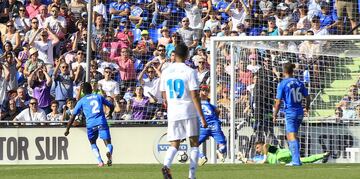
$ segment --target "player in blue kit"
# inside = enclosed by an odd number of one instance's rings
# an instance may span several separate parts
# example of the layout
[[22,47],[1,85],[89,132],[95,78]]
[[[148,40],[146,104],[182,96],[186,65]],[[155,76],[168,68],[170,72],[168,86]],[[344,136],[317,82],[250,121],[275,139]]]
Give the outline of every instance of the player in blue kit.
[[82,91],[85,96],[80,99],[77,103],[73,111],[70,119],[67,125],[67,128],[64,134],[66,137],[69,133],[69,129],[74,121],[76,115],[78,115],[82,110],[84,114],[86,119],[87,134],[90,142],[92,150],[96,157],[98,162],[98,167],[103,167],[104,165],[103,161],[100,155],[99,150],[96,144],[96,141],[99,135],[101,139],[103,139],[105,144],[107,148],[107,152],[106,155],[108,159],[107,163],[108,167],[112,165],[112,155],[113,147],[111,143],[111,140],[109,128],[106,119],[103,109],[103,105],[110,107],[110,115],[113,112],[114,106],[102,96],[97,94],[92,94],[92,89],[91,84],[86,82],[82,84]]
[[[288,143],[292,156],[292,161],[286,165],[288,166],[301,166],[300,155],[300,149],[299,142],[297,138],[298,131],[304,116],[304,110],[307,115],[310,105],[310,98],[307,90],[303,83],[297,79],[293,77],[293,70],[296,66],[294,64],[286,63],[283,68],[284,72],[283,73],[285,78],[281,81],[277,88],[277,97],[276,95],[273,117],[274,124],[276,121],[278,112],[279,112],[281,101],[282,100],[284,101],[285,111],[285,124]],[[303,109],[302,104],[302,100],[305,96],[306,100],[305,108]],[[267,156],[264,156],[266,160]]]
[[[213,137],[217,143],[218,144],[218,148],[217,153],[219,159],[223,162],[225,161],[226,151],[226,139],[222,130],[221,129],[221,122],[218,117],[220,112],[214,105],[210,104],[208,96],[209,94],[209,88],[207,85],[204,85],[200,86],[200,94],[202,111],[203,111],[205,119],[208,125],[206,128],[205,128],[201,126],[200,129],[199,141],[199,145],[206,141],[209,136]],[[205,156],[204,155],[202,151],[200,151],[198,165],[200,166],[204,165],[207,161],[207,157]]]

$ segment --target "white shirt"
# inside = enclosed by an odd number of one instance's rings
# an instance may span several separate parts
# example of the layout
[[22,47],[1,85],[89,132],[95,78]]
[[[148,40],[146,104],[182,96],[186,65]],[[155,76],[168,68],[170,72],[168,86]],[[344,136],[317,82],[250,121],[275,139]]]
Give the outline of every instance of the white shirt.
[[167,102],[168,108],[167,106],[168,120],[171,121],[175,121],[196,118],[197,116],[197,112],[191,96],[191,91],[199,89],[199,83],[196,70],[189,67],[183,63],[172,63],[162,72],[160,86],[160,91],[165,91],[166,93]]
[[207,20],[204,26],[204,29],[210,28],[210,30],[214,32],[217,31],[218,27],[220,28],[221,24],[220,21],[216,20],[212,21],[214,20],[208,19],[210,20]]
[[56,34],[58,34],[60,30],[60,27],[58,25],[58,21],[62,27],[65,28],[66,28],[66,21],[64,17],[60,16],[59,15],[56,19],[52,16],[50,16],[45,19],[45,28],[47,25],[48,24],[51,30]]
[[[62,121],[62,116],[63,118],[62,114],[59,113],[54,115],[53,117],[52,113],[50,113],[46,115],[47,119],[47,121],[55,121],[57,122]],[[48,125],[62,125],[62,123],[51,123]]]
[[201,20],[202,10],[197,6],[199,5],[193,4],[187,2],[185,3],[185,7],[184,9],[186,13],[186,17],[190,18],[189,19],[189,27],[191,27],[193,29],[202,29],[202,18]]
[[100,84],[102,88],[108,97],[109,96],[114,96],[120,94],[119,84],[116,81],[112,80],[107,81],[104,79],[101,80],[97,83]]
[[[0,74],[0,105],[4,104],[4,102],[6,98],[7,95],[6,95],[8,83],[8,82],[3,76],[5,75]],[[4,73],[3,71],[2,73]]]
[[237,31],[237,25],[241,23],[244,24],[246,14],[244,9],[241,9],[240,13],[238,9],[230,9],[230,10],[232,13],[231,20],[232,18],[232,31]]
[[143,80],[144,82],[143,89],[144,87],[144,95],[148,97],[150,97],[151,96],[147,93],[150,93],[157,98],[157,103],[162,103],[162,98],[160,88],[160,78],[156,78],[150,81],[150,79],[148,78]]
[[51,40],[46,41],[48,42],[39,41],[35,41],[34,44],[35,48],[37,48],[39,53],[39,57],[38,58],[44,61],[45,64],[54,64],[53,53],[53,49],[54,45],[53,45]]
[[83,69],[86,70],[86,62],[82,62],[80,63],[76,61],[77,62],[73,62],[71,65],[71,68],[74,72],[80,64],[81,67],[82,66]]
[[101,4],[96,5],[93,7],[93,11],[97,12],[97,13],[102,15],[105,21],[109,20],[107,18],[106,8],[104,4],[103,3],[99,3]]
[[24,33],[26,29],[25,26],[25,22],[27,26],[30,27],[31,23],[29,18],[22,18],[22,19],[19,17],[15,19],[14,24],[14,25],[16,29],[22,31],[23,29]]
[[[19,121],[27,121],[25,122],[34,121],[46,121],[46,116],[45,111],[39,108],[38,107],[37,112],[33,112],[30,108],[26,108],[15,117],[16,120]],[[31,123],[25,123],[25,125],[34,125]]]

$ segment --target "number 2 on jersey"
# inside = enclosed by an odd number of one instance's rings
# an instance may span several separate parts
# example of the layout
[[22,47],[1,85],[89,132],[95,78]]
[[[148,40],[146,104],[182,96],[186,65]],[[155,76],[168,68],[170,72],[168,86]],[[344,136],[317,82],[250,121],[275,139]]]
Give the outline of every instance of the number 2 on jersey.
[[174,79],[176,80],[170,79],[167,82],[167,86],[169,87],[169,91],[170,99],[173,99],[175,96],[173,95],[176,95],[177,100],[178,99],[182,98],[183,94],[184,96],[185,85],[183,81],[184,80],[178,79]]
[[290,91],[294,100],[294,102],[299,103],[301,103],[302,97],[303,97],[300,91],[300,88],[291,88],[291,89]]
[[99,107],[99,105],[98,101],[94,100],[90,101],[90,106],[92,106],[92,113],[99,113],[100,111],[98,107]]

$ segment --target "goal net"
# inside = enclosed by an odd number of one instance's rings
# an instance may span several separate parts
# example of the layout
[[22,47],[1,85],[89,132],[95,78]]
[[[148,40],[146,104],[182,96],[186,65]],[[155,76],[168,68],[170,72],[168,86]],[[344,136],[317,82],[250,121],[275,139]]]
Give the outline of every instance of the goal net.
[[284,122],[284,111],[282,103],[276,124],[272,122],[273,107],[277,86],[283,77],[283,64],[292,63],[296,65],[294,75],[306,85],[311,98],[311,109],[309,115],[304,118],[298,135],[301,147],[301,157],[327,152],[330,152],[329,162],[335,163],[348,162],[359,162],[355,157],[356,152],[351,153],[347,151],[356,151],[360,148],[359,139],[360,129],[359,125],[360,113],[360,99],[358,94],[360,70],[360,36],[315,36],[308,34],[304,36],[283,36],[231,37],[213,38],[211,42],[211,100],[221,111],[220,117],[222,121],[223,130],[228,140],[228,162],[236,162],[236,155],[240,152],[248,158],[255,157],[254,145],[256,141],[262,141],[283,148],[287,148],[286,136]]

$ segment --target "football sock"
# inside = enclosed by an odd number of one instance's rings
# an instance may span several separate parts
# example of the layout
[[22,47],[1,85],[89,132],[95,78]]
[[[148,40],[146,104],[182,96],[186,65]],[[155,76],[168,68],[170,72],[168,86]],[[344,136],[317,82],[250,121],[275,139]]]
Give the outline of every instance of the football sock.
[[199,158],[205,157],[204,156],[204,155],[202,151],[200,149],[199,152]]
[[96,144],[91,144],[92,151],[97,159],[98,163],[99,163],[103,162],[100,155],[99,150]]
[[292,156],[292,162],[295,164],[301,164],[300,159],[299,145],[298,140],[294,139],[296,140],[288,141],[289,145],[289,148],[291,152]]
[[177,149],[174,147],[170,146],[167,151],[164,159],[164,166],[167,166],[169,169],[171,166],[171,162],[172,164],[173,158],[174,158],[176,153],[177,153]]
[[111,144],[107,144],[107,148],[108,152],[112,155],[113,151],[113,145]]
[[190,162],[189,173],[189,177],[190,179],[194,179],[195,177],[196,170],[199,157],[199,151],[198,147],[191,147],[190,156]]
[[324,154],[314,154],[316,155],[312,155],[308,157],[300,158],[301,162],[304,163],[313,163],[324,158]]
[[226,145],[221,145],[223,146],[220,146],[218,150],[219,150],[219,152],[223,154],[226,153]]

